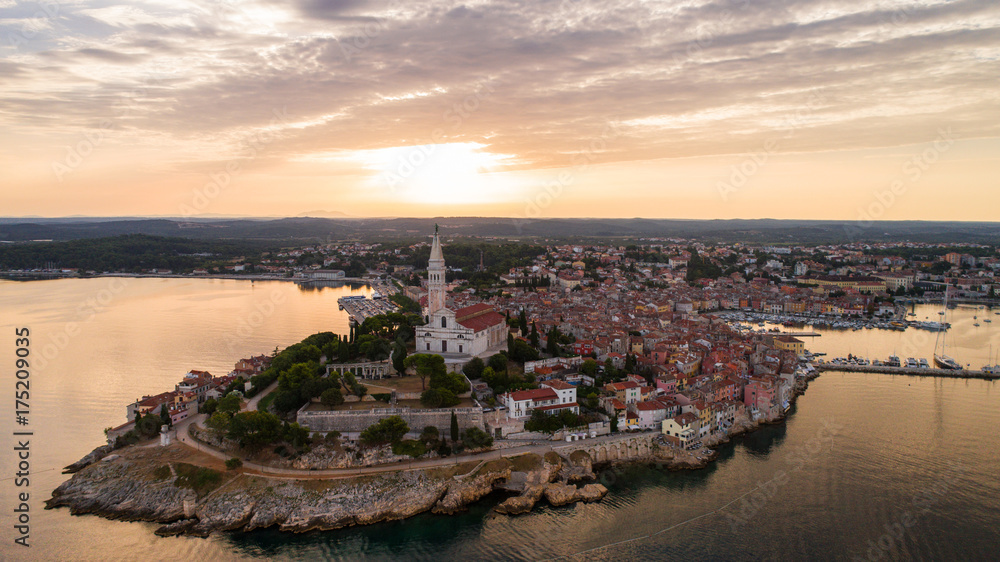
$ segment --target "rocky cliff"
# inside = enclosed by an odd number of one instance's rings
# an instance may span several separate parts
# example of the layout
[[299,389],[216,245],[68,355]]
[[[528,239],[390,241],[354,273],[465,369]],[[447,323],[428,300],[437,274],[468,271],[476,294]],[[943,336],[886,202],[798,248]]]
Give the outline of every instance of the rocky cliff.
[[400,471],[336,479],[308,478],[299,479],[277,478],[227,471],[217,462],[176,444],[166,447],[128,447],[93,462],[100,454],[86,460],[72,478],[57,488],[45,508],[69,507],[73,514],[94,514],[109,518],[163,523],[156,534],[206,536],[214,532],[275,527],[285,531],[326,530],[406,518],[423,512],[454,513],[500,489],[517,492],[520,505],[508,513],[526,513],[544,496],[554,505],[600,499],[607,490],[593,483],[579,488],[570,482],[594,476],[586,463],[571,464],[553,454],[543,459],[536,454],[420,470]]

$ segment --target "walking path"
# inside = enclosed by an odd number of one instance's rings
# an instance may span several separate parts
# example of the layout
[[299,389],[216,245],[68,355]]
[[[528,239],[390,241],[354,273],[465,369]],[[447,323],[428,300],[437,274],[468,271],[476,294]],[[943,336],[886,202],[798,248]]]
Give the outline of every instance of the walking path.
[[278,385],[278,381],[276,381],[250,399],[241,411],[257,411],[257,406],[261,399],[269,394],[276,389]]
[[[567,444],[561,441],[526,446],[451,457],[417,460],[375,466],[317,470],[299,469],[267,466],[243,459],[243,470],[247,473],[275,478],[300,479],[336,479],[351,478],[365,475],[426,469],[456,465],[468,462],[481,461],[485,462],[502,458],[509,458],[531,453],[543,455],[557,447],[561,448],[570,445],[585,447],[634,437],[640,434],[627,434],[623,435],[608,435]],[[191,424],[201,422],[206,417],[203,413],[179,422],[175,427],[177,439],[182,444],[224,461],[234,457],[197,441],[189,433]]]

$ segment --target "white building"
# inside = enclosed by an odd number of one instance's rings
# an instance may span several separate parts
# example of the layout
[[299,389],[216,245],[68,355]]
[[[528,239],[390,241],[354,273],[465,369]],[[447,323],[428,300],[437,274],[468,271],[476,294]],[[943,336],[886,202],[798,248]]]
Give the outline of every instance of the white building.
[[558,404],[576,404],[577,400],[577,388],[561,380],[556,379],[552,380],[541,382],[542,387],[549,388],[556,392],[558,399]]
[[[561,395],[554,389],[548,386],[541,387],[543,388],[509,392],[500,396],[501,401],[507,409],[508,418],[522,418],[530,416],[534,410],[542,410],[549,414],[556,413],[562,410],[569,410],[575,413],[579,414],[579,406],[575,400],[575,387],[572,388],[572,395],[565,394]],[[572,398],[571,402],[561,402],[562,399]]]
[[467,357],[481,355],[492,349],[498,349],[506,344],[507,329],[505,318],[488,305],[478,304],[455,310],[446,307],[445,274],[445,265],[437,228],[434,234],[428,268],[428,291],[427,306],[424,312],[427,325],[417,328],[416,341],[416,352],[421,353],[447,354]]

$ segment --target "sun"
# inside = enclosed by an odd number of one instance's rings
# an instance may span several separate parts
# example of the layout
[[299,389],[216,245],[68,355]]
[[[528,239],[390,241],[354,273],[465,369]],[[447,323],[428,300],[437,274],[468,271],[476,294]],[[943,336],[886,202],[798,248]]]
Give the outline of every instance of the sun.
[[505,197],[504,181],[500,174],[494,173],[513,156],[485,151],[486,145],[468,142],[408,146],[366,151],[363,156],[366,167],[378,173],[374,179],[377,185],[404,200],[419,203],[440,205],[496,202]]

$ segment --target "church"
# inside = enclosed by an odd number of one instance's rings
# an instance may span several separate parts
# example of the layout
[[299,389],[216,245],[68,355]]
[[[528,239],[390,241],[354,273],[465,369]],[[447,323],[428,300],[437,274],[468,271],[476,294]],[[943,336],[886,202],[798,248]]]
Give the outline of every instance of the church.
[[416,352],[440,354],[458,359],[485,354],[491,350],[499,350],[506,344],[507,330],[505,318],[490,306],[482,303],[459,309],[448,309],[446,299],[446,268],[438,232],[436,226],[428,266],[428,286],[427,305],[424,311],[426,325],[416,328]]

